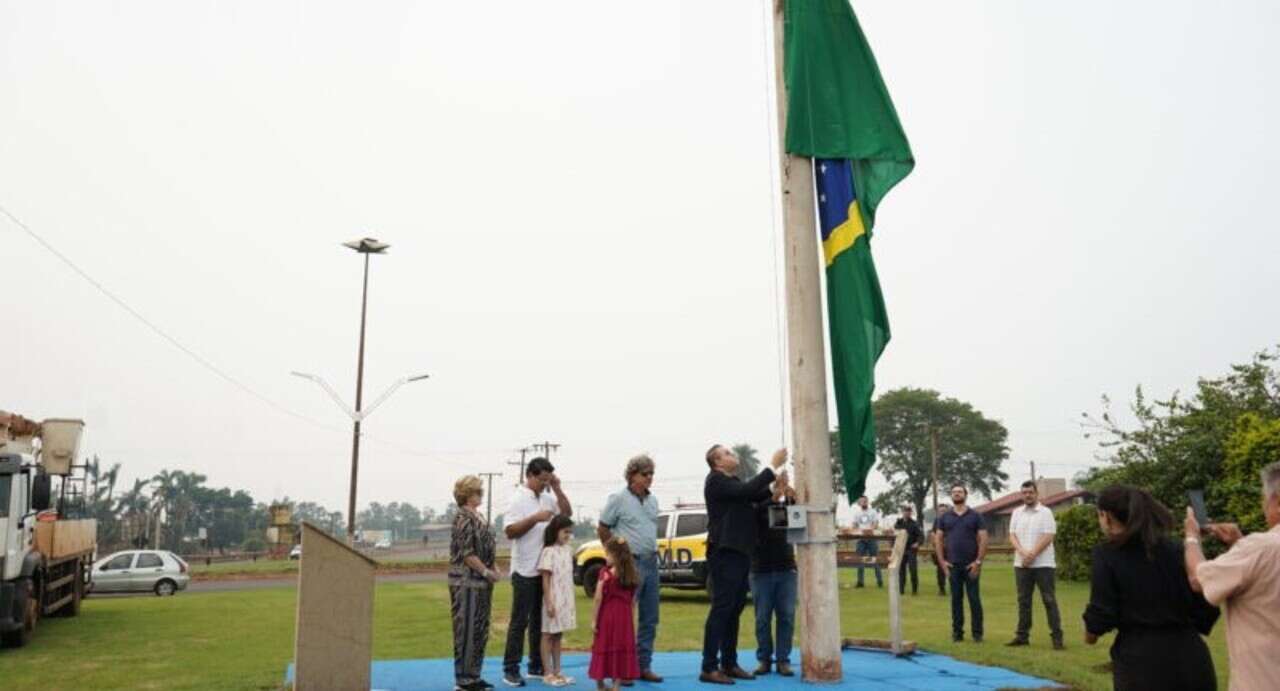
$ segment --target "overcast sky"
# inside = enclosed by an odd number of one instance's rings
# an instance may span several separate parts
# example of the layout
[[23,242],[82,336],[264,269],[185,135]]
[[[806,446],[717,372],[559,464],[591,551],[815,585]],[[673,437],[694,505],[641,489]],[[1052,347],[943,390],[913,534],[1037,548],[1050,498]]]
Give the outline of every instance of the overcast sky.
[[[289,495],[345,510],[351,425],[320,389],[288,372],[317,372],[353,399],[361,264],[340,242],[369,234],[393,245],[371,268],[365,401],[405,374],[430,373],[432,379],[402,388],[367,421],[359,499],[445,505],[454,479],[465,472],[505,470],[517,447],[549,439],[573,502],[594,514],[632,453],[655,455],[662,501],[699,499],[707,445],[747,441],[765,452],[781,444],[771,127],[765,0],[497,2],[0,2],[0,204],[138,313],[242,386],[229,382],[147,328],[8,219],[0,215],[0,286],[7,328],[0,340],[0,407],[35,417],[84,417],[85,451],[122,464],[125,479],[173,468],[202,472],[212,485],[249,489],[260,501]],[[1010,476],[1021,481],[1032,459],[1044,475],[1071,476],[1093,461],[1077,420],[1107,392],[1123,402],[1138,382],[1162,396],[1280,341],[1275,206],[1263,187],[1280,170],[1280,100],[1280,6],[1267,2],[909,3],[863,0],[855,4],[918,160],[916,171],[881,206],[874,250],[894,336],[877,370],[879,388],[926,386],[969,402],[1010,429]],[[498,505],[507,499],[514,472],[494,488]]]

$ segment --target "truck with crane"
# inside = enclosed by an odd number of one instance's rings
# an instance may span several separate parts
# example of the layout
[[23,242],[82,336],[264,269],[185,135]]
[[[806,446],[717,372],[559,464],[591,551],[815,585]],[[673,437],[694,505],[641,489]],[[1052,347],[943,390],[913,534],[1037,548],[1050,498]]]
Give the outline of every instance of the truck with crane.
[[[20,647],[28,643],[42,616],[76,617],[86,590],[96,548],[96,520],[69,518],[67,491],[74,484],[75,461],[84,424],[81,420],[51,419],[38,422],[0,410],[0,646]],[[58,478],[60,500],[53,506],[54,478]]]

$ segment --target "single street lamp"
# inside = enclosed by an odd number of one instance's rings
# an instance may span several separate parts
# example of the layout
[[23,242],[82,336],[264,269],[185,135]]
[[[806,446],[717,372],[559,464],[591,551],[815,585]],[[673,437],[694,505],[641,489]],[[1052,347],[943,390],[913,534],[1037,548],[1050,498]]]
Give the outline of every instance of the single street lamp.
[[428,378],[425,374],[401,378],[379,396],[367,410],[362,407],[362,399],[369,265],[370,254],[383,254],[390,245],[371,238],[363,238],[341,244],[364,255],[363,285],[358,356],[356,389],[354,409],[346,405],[330,385],[319,376],[295,371],[293,375],[308,379],[320,385],[338,405],[353,421],[352,459],[348,508],[347,538],[349,543],[354,544],[357,485],[361,422],[369,415],[397,389],[407,383]]

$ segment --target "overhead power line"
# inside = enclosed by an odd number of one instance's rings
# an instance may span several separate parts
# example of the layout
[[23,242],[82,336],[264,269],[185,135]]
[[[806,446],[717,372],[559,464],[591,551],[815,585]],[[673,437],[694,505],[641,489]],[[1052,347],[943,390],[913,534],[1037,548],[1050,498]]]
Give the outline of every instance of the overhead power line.
[[[319,428],[344,435],[348,433],[346,429],[320,421],[291,409],[273,400],[219,367],[152,321],[90,274],[11,212],[0,202],[0,213],[29,236],[37,243],[119,307],[152,332],[190,358],[204,369],[246,394],[275,410]],[[403,453],[417,456],[428,457],[433,455],[426,452],[410,449],[402,445],[363,433],[362,438],[393,448]],[[436,460],[440,464],[458,467],[464,467],[460,464]]]
[[331,426],[290,409],[269,398],[220,368],[164,330],[101,283],[9,211],[4,205],[0,203],[0,212],[45,249],[96,289],[148,329],[189,357],[202,367],[236,388],[278,411],[322,428],[344,433],[345,430]]

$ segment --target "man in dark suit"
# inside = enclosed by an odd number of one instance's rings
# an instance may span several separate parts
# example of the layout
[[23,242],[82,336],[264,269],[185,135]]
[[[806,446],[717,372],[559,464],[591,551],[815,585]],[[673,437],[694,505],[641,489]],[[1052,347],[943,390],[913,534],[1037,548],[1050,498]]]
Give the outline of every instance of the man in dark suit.
[[757,528],[754,504],[770,497],[770,485],[777,477],[774,472],[786,463],[787,454],[784,448],[773,454],[770,466],[747,483],[735,476],[740,461],[730,448],[717,444],[707,451],[706,460],[710,469],[703,489],[708,515],[708,537],[707,560],[712,590],[712,604],[705,626],[702,671],[698,680],[709,683],[733,684],[735,679],[753,679],[754,675],[743,670],[737,663],[737,646],[740,616],[746,603],[752,554],[757,540]]

